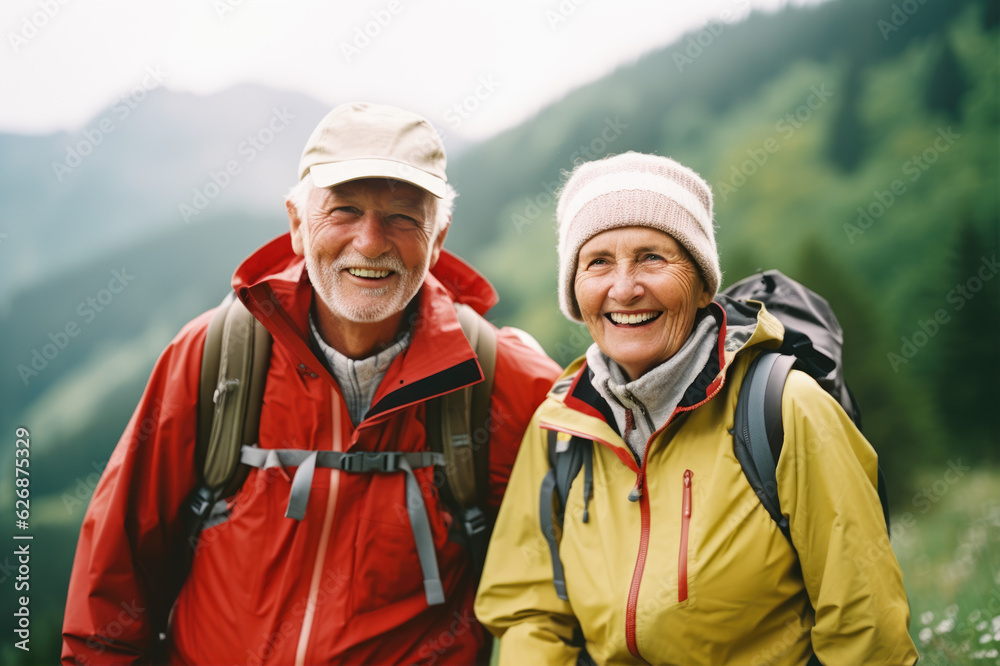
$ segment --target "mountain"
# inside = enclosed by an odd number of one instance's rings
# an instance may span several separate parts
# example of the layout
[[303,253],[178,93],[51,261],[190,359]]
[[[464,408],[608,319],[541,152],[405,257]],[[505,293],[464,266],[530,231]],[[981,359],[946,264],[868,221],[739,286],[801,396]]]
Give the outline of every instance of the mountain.
[[88,258],[113,249],[123,248],[169,230],[200,223],[221,211],[243,210],[283,212],[282,198],[294,182],[298,158],[309,133],[328,108],[316,100],[297,93],[276,91],[253,85],[242,85],[208,97],[157,88],[155,76],[146,81],[149,89],[137,88],[85,124],[79,131],[37,136],[0,134],[0,233],[6,233],[0,246],[0,312],[9,307],[15,291],[83,264]]

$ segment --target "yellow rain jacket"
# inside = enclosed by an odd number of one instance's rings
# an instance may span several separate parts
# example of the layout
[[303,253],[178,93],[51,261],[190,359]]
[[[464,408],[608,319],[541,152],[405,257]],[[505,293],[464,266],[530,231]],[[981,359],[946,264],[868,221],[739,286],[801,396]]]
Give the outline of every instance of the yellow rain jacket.
[[[918,656],[908,633],[909,611],[900,569],[890,545],[877,495],[877,454],[840,407],[811,377],[795,369],[787,378],[782,405],[785,440],[776,473],[781,506],[790,523],[794,550],[750,487],[733,452],[732,428],[739,387],[751,359],[764,347],[777,347],[784,332],[781,324],[758,303],[756,312],[710,305],[721,327],[719,350],[663,428],[653,434],[640,464],[617,432],[610,411],[590,383],[585,357],[573,362],[539,408],[525,434],[497,520],[475,606],[477,616],[500,640],[500,664],[575,664],[580,648],[569,645],[581,631],[587,652],[598,664],[806,664],[814,653],[826,665],[913,664]],[[593,489],[584,523],[583,471],[572,482],[559,542],[569,601],[557,597],[548,545],[540,529],[540,486],[550,467],[546,437],[552,429],[574,444],[593,446]],[[726,351],[727,316],[732,332],[738,323],[754,333],[743,345],[732,338]],[[638,502],[627,499],[638,488]]]

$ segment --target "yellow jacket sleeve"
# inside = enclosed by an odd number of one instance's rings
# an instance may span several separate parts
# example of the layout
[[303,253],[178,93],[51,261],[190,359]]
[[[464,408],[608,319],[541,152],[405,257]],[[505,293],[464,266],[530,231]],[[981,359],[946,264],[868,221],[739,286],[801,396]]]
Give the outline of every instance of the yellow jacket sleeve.
[[783,514],[789,518],[792,541],[798,553],[807,592],[816,615],[811,644],[823,664],[914,664],[918,656],[908,632],[909,610],[899,565],[891,548],[877,492],[877,454],[833,398],[804,373],[793,371],[786,382],[782,407],[785,439],[777,470],[778,491]]
[[515,666],[536,663],[555,665],[576,663],[579,649],[567,645],[578,625],[569,603],[558,598],[554,585],[549,547],[542,533],[539,517],[541,483],[549,468],[545,433],[538,427],[537,414],[528,427],[511,474],[491,540],[475,605],[476,616],[500,641],[500,664]]

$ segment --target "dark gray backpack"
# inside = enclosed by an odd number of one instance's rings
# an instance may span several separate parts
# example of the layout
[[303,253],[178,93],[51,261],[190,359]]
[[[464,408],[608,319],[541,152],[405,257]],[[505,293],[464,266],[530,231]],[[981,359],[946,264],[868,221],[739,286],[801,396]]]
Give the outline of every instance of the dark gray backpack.
[[[837,400],[857,427],[861,428],[860,408],[844,380],[842,360],[843,331],[832,309],[824,298],[776,270],[770,270],[747,278],[725,289],[719,296],[737,301],[758,300],[786,327],[781,348],[759,354],[750,365],[741,387],[734,420],[734,451],[751,486],[784,535],[791,542],[788,523],[781,512],[775,473],[784,438],[781,410],[781,400],[785,381],[793,366],[812,376],[822,388]],[[889,506],[884,475],[879,465],[877,489],[888,531],[889,525]]]

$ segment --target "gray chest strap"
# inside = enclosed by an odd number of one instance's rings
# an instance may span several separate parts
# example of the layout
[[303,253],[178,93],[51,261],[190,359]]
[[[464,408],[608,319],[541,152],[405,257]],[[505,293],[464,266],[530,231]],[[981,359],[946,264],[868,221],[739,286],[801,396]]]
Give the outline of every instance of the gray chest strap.
[[420,468],[445,465],[445,455],[438,452],[357,452],[313,451],[297,449],[266,449],[244,445],[241,451],[241,463],[261,469],[297,467],[292,483],[286,517],[298,520],[304,519],[315,467],[335,469],[351,473],[382,473],[405,472],[406,505],[424,579],[424,587],[428,606],[445,602],[429,520],[420,487],[412,470]]

